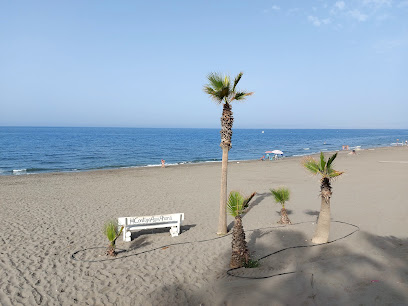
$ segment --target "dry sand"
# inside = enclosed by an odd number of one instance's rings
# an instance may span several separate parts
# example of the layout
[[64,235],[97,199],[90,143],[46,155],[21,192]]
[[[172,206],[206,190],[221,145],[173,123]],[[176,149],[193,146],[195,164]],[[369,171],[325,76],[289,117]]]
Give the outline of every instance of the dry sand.
[[[230,254],[231,236],[216,238],[218,214],[221,163],[212,163],[161,168],[145,168],[73,173],[61,173],[0,177],[1,248],[0,253],[0,305],[280,305],[408,305],[408,236],[407,232],[408,200],[408,146],[359,151],[355,157],[341,151],[335,163],[335,169],[346,171],[344,175],[333,183],[332,219],[359,226],[360,231],[328,245],[305,248],[293,248],[263,259],[259,268],[232,271],[236,276],[263,277],[289,272],[295,273],[261,279],[245,279],[227,275]],[[318,178],[310,176],[300,165],[300,157],[275,161],[229,162],[228,190],[238,190],[247,195],[256,190],[251,209],[243,219],[249,247],[255,259],[287,247],[309,245],[315,225],[316,215],[320,207]],[[122,250],[115,260],[110,260],[104,254],[107,241],[102,232],[103,223],[110,218],[170,213],[185,212],[185,219],[180,236],[172,238],[167,230],[133,232],[132,242],[123,242],[120,236],[117,246]],[[281,185],[289,186],[292,193],[287,207],[293,226],[278,227],[280,207],[272,200],[269,189]],[[352,225],[333,222],[330,239],[338,239],[356,230]]]

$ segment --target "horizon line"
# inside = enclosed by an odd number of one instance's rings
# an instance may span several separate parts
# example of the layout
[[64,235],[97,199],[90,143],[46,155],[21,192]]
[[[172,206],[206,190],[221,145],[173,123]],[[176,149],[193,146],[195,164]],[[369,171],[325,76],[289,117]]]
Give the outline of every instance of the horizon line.
[[[218,129],[221,127],[148,127],[126,126],[63,126],[41,125],[36,126],[34,125],[0,125],[0,128],[101,128],[134,129]],[[345,127],[337,128],[286,128],[279,127],[273,128],[244,128],[236,127],[235,130],[408,130],[408,128],[343,128]]]

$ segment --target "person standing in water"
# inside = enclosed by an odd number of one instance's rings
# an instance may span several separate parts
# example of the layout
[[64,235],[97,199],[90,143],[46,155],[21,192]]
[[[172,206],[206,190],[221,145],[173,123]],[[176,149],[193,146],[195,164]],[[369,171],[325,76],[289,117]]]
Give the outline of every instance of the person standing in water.
[[165,168],[165,160],[163,159],[161,159],[161,167],[164,168]]

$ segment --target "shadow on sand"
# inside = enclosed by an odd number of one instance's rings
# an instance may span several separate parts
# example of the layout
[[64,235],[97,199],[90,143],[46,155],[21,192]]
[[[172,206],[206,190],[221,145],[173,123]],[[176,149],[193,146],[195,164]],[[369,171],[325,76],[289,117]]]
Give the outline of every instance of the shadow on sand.
[[[262,279],[245,279],[226,275],[231,252],[213,255],[209,244],[207,255],[213,258],[214,263],[225,261],[225,270],[217,272],[217,276],[209,279],[204,275],[192,277],[198,279],[197,284],[179,283],[159,287],[150,297],[151,302],[155,302],[155,294],[160,294],[160,299],[164,297],[178,305],[186,304],[195,305],[385,305],[408,305],[408,267],[407,263],[408,239],[399,239],[395,237],[379,236],[360,231],[342,240],[330,244],[307,248],[292,249],[275,254],[262,260],[260,268],[236,270],[236,275],[250,277],[265,276],[292,271],[296,273]],[[249,247],[258,258],[288,246],[303,245],[309,238],[301,231],[292,228],[256,230],[247,233]],[[209,273],[216,264],[208,264]],[[225,239],[225,243],[230,243],[230,239]]]

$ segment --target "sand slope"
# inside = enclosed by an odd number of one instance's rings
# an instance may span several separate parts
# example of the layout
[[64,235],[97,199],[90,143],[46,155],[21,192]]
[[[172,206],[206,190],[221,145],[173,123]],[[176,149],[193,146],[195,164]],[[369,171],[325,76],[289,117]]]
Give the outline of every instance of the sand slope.
[[[289,272],[295,273],[263,279],[245,279],[227,275],[230,252],[230,236],[219,238],[215,235],[217,225],[221,169],[219,163],[153,168],[0,177],[1,248],[0,253],[0,305],[7,305],[226,305],[408,305],[408,240],[406,220],[408,213],[407,183],[408,179],[408,147],[398,147],[359,151],[357,156],[351,156],[341,151],[334,167],[347,173],[333,183],[332,218],[358,226],[361,230],[348,237],[327,245],[308,248],[293,248],[263,259],[259,268],[231,271],[235,275],[245,277],[264,277]],[[256,191],[251,210],[243,219],[249,246],[254,258],[259,258],[284,248],[310,244],[317,213],[320,208],[318,179],[309,175],[300,165],[299,157],[276,161],[230,162],[228,190],[238,190],[246,194]],[[104,221],[121,216],[162,214],[184,211],[185,217],[182,235],[172,238],[167,230],[145,231],[133,234],[131,243],[118,242],[119,254],[115,260],[109,260],[104,254],[104,247],[108,244],[102,233]],[[268,188],[287,185],[293,193],[287,206],[293,226],[282,227],[275,224],[279,219],[279,207],[273,201]],[[332,222],[331,240],[338,239],[355,230],[354,226]]]

